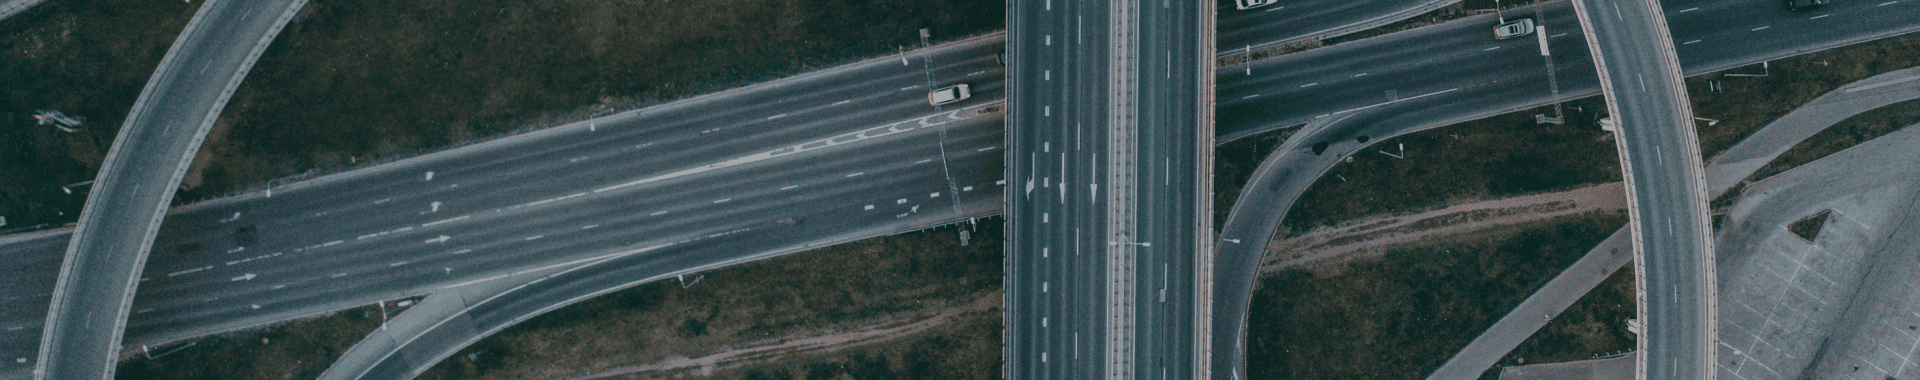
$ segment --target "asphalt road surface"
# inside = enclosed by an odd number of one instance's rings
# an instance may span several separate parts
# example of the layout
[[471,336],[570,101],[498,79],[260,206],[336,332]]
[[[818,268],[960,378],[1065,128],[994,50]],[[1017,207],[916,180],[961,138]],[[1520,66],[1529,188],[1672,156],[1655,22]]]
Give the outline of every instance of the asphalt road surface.
[[[980,39],[933,49],[932,72],[953,82],[971,81],[977,97],[940,112],[925,104],[927,69],[882,59],[762,85],[556,128],[327,177],[178,210],[163,227],[132,312],[127,338],[129,345],[164,342],[429,292],[440,287],[593,257],[657,238],[780,226],[831,226],[837,219],[814,219],[847,209],[899,220],[830,228],[851,232],[878,226],[900,230],[958,218],[953,211],[976,197],[998,199],[1000,132],[988,105],[1001,95],[998,84],[978,79],[1000,77],[996,39]],[[48,287],[10,287],[0,348],[9,358],[32,357],[37,335],[26,328],[40,323]],[[38,273],[53,272],[64,235],[53,234],[0,247],[0,256],[22,264],[21,270],[0,274],[12,283],[49,284]],[[908,144],[900,140],[938,134],[939,126],[954,127],[945,162],[939,148]],[[9,361],[8,373],[24,376],[26,366]],[[938,187],[909,186],[930,177]]]
[[[928,111],[905,106],[925,103],[919,92],[901,87],[924,86],[925,74],[903,65],[904,71],[860,71],[897,62],[865,62],[857,69],[810,74],[814,79],[786,82],[717,96],[666,116],[648,112],[642,126],[620,130],[626,137],[585,135],[577,126],[528,134],[483,145],[335,176],[276,190],[272,203],[262,203],[260,192],[239,200],[191,207],[170,217],[156,245],[159,249],[131,317],[128,343],[168,341],[314,314],[427,291],[436,284],[452,284],[597,254],[554,249],[567,257],[548,258],[463,247],[496,259],[455,262],[445,281],[431,278],[435,268],[416,269],[412,275],[395,275],[408,265],[388,268],[406,254],[431,251],[419,248],[380,250],[379,254],[350,250],[297,261],[284,256],[258,257],[338,240],[347,241],[368,233],[390,232],[435,221],[416,214],[444,196],[467,200],[442,205],[484,210],[578,193],[565,183],[549,184],[544,179],[595,174],[564,172],[591,167],[592,158],[621,154],[648,159],[642,163],[614,166],[595,178],[626,179],[666,173],[771,147],[870,125],[838,123],[908,119]],[[1502,79],[1513,87],[1478,87],[1475,94],[1462,90],[1369,109],[1371,113],[1344,121],[1321,133],[1300,136],[1310,141],[1335,141],[1331,156],[1353,151],[1351,136],[1367,132],[1377,139],[1396,133],[1548,101],[1538,68],[1530,75],[1512,75],[1506,71],[1526,62],[1540,68],[1537,54],[1524,44],[1472,56],[1489,45],[1410,43],[1396,38],[1461,39],[1490,43],[1491,20],[1472,28],[1437,26],[1392,37],[1359,41],[1262,62],[1252,79],[1292,74],[1274,67],[1308,68],[1326,66],[1365,67],[1377,58],[1364,53],[1329,59],[1324,53],[1343,51],[1378,52],[1381,57],[1495,57],[1513,53],[1510,65],[1484,65],[1475,60],[1448,59],[1438,63],[1472,69],[1442,76],[1415,65],[1393,73],[1395,80],[1353,84],[1375,98],[1352,98],[1348,103],[1318,102],[1267,116],[1273,120],[1221,120],[1219,133],[1228,137],[1293,124],[1324,114],[1379,102],[1382,91],[1425,83],[1443,85],[1464,78]],[[1794,15],[1766,6],[1680,1],[1667,5],[1683,65],[1694,73],[1907,32],[1916,27],[1902,21],[1917,14],[1912,5],[1835,4],[1813,14]],[[0,314],[0,358],[32,358],[52,281],[48,279],[65,244],[42,238],[0,245],[0,254],[21,269],[0,275],[11,286],[0,290],[10,302]],[[989,73],[996,48],[975,45],[953,55],[979,57],[940,75],[945,60],[936,58],[936,77],[964,77],[975,86],[977,101],[992,101],[999,76]],[[1565,93],[1597,93],[1596,81],[1576,87],[1585,53],[1581,42],[1562,42],[1578,34],[1553,39]],[[1319,79],[1294,77],[1260,86],[1230,89],[1238,72],[1219,72],[1223,117],[1231,98],[1314,83]],[[425,171],[461,170],[468,176],[439,187],[419,182]],[[840,101],[880,102],[879,111],[848,114]],[[347,272],[355,281],[337,280],[346,290],[314,289],[328,276]],[[0,377],[23,377],[30,365],[4,360]],[[500,248],[512,248],[508,240],[542,235],[546,230],[526,229],[518,236],[497,236]],[[792,124],[800,115],[831,115],[831,119]],[[277,203],[290,191],[308,201]],[[461,244],[489,245],[474,234]],[[282,277],[271,277],[252,269],[269,267]],[[256,241],[241,251],[228,253],[246,239]],[[246,225],[260,225],[250,234],[235,232]],[[456,183],[486,187],[456,191]],[[592,225],[592,219],[580,219],[572,229]],[[1315,157],[1303,147],[1292,151],[1303,157]],[[1324,91],[1340,86],[1313,86],[1309,91]],[[245,212],[241,218],[222,224],[235,212]],[[250,280],[230,281],[249,273],[259,274]],[[825,100],[785,99],[819,95]],[[701,141],[700,132],[721,134]],[[404,237],[425,239],[438,237],[421,234]],[[557,244],[544,236],[537,244]],[[1322,74],[1337,78],[1343,71]],[[1219,299],[1235,299],[1224,292]]]
[[1709,222],[1702,159],[1681,71],[1658,2],[1650,0],[1575,0],[1582,24],[1600,66],[1600,76],[1615,126],[1627,188],[1635,255],[1641,340],[1637,340],[1638,378],[1666,379],[1685,378],[1712,379],[1714,375],[1714,284],[1712,232]]
[[[1213,366],[1216,379],[1243,378],[1246,309],[1260,252],[1299,193],[1340,158],[1366,145],[1357,140],[1364,135],[1370,141],[1552,102],[1535,40],[1492,40],[1493,15],[1481,15],[1450,23],[1288,55],[1254,64],[1249,75],[1245,71],[1223,70],[1217,74],[1220,141],[1313,121],[1272,154],[1249,182],[1227,223],[1223,225],[1215,274]],[[1768,5],[1681,0],[1664,4],[1684,72],[1697,74],[1920,30],[1920,26],[1904,21],[1920,15],[1915,3],[1888,5],[1838,3],[1811,14],[1796,14]],[[1558,79],[1562,99],[1598,94],[1598,82],[1581,33],[1572,33],[1577,22],[1567,1],[1541,4]],[[1321,154],[1314,154],[1312,146],[1321,142],[1329,143]]]
[[[973,128],[945,135],[925,130],[896,135],[868,144],[830,149],[812,159],[797,159],[706,174],[707,178],[647,185],[636,192],[673,187],[704,187],[716,177],[738,176],[756,179],[705,194],[736,194],[751,205],[684,221],[688,227],[677,233],[609,234],[611,239],[630,239],[617,248],[601,250],[606,258],[578,268],[536,278],[510,290],[470,302],[472,307],[437,321],[423,333],[407,341],[372,365],[359,379],[407,379],[493,333],[535,316],[591,297],[678,274],[896,232],[996,212],[1001,201],[997,179],[1002,154],[998,149],[979,150],[979,146],[994,147],[1005,137],[996,128]],[[957,173],[955,181],[965,186],[956,204],[951,194],[942,194],[947,185],[938,163],[913,163],[898,154],[913,151],[912,157],[937,156],[941,143],[972,148],[949,151],[946,157]],[[997,116],[963,120],[945,126],[1001,124]],[[778,190],[785,183],[822,189],[813,191]],[[743,225],[728,221],[756,219],[752,215],[779,220],[759,220]],[[791,173],[808,173],[812,180],[792,181]],[[867,209],[862,203],[885,208]],[[639,224],[659,225],[636,219]],[[867,173],[850,177],[843,173]]]
[[68,246],[52,293],[35,369],[36,376],[61,379],[111,378],[116,366],[126,319],[148,252],[183,175],[234,88],[284,24],[304,4],[303,0],[244,2],[214,0],[204,4],[173,45],[141,93],[104,160]]
[[1007,252],[1005,377],[1012,379],[1098,378],[1106,375],[1107,329],[1107,238],[1108,204],[1106,191],[1109,138],[1110,20],[1111,3],[1040,0],[1009,2],[1007,154],[1006,178]]
[[1303,1],[1288,1],[1248,10],[1240,10],[1229,1],[1222,2],[1217,7],[1219,32],[1216,40],[1221,53],[1233,53],[1245,48],[1257,49],[1312,38],[1328,38],[1360,31],[1413,17],[1444,5],[1457,3],[1458,0],[1378,0],[1367,1],[1307,0]]
[[1146,379],[1200,378],[1205,374],[1197,344],[1208,341],[1196,322],[1208,306],[1196,289],[1198,275],[1212,256],[1211,169],[1211,94],[1213,54],[1209,41],[1213,14],[1212,3],[1148,1],[1139,2],[1137,54],[1134,60],[1136,89],[1134,152],[1130,186],[1135,194],[1132,221],[1135,241],[1153,245],[1132,247],[1133,254],[1133,378]]

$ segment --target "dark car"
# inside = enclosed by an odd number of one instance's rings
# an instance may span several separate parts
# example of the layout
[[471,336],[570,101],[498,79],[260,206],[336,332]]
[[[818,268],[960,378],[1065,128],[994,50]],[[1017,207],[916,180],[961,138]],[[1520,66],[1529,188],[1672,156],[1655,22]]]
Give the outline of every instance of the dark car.
[[1831,0],[1784,0],[1785,9],[1792,11],[1807,11],[1819,8],[1829,3]]

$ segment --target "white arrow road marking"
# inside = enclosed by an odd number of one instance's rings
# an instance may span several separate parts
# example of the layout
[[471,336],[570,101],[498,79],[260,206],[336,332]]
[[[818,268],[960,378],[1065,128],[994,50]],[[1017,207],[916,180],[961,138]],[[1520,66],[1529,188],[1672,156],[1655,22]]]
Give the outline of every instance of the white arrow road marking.
[[442,243],[450,240],[450,237],[445,235],[438,236],[440,237],[425,240],[425,243],[431,244],[432,243]]
[[250,280],[258,276],[252,273],[248,273],[242,276],[232,278],[231,281],[235,282],[240,281],[245,281]]

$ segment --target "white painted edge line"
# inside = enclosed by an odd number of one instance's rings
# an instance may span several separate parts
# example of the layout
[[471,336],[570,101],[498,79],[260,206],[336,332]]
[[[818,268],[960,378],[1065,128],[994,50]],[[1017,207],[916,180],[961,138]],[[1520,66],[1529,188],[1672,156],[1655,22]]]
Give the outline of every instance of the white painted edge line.
[[470,214],[465,216],[461,216],[423,224],[421,227],[430,227],[436,225],[448,223],[465,220],[471,218]]

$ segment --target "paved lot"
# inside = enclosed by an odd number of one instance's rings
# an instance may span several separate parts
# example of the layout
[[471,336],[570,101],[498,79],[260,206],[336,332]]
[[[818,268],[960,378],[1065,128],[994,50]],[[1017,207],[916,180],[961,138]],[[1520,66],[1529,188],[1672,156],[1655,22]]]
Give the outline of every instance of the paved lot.
[[[1920,369],[1913,361],[1920,333],[1910,326],[1920,325],[1919,285],[1913,280],[1920,270],[1915,258],[1920,230],[1913,223],[1916,199],[1920,194],[1920,148],[1920,128],[1910,127],[1751,185],[1730,214],[1719,238],[1722,249],[1720,264],[1722,294],[1717,369],[1722,378],[1747,379],[1841,378],[1862,379],[1902,378]],[[1811,245],[1785,230],[1785,225],[1824,210],[1833,212]]]

